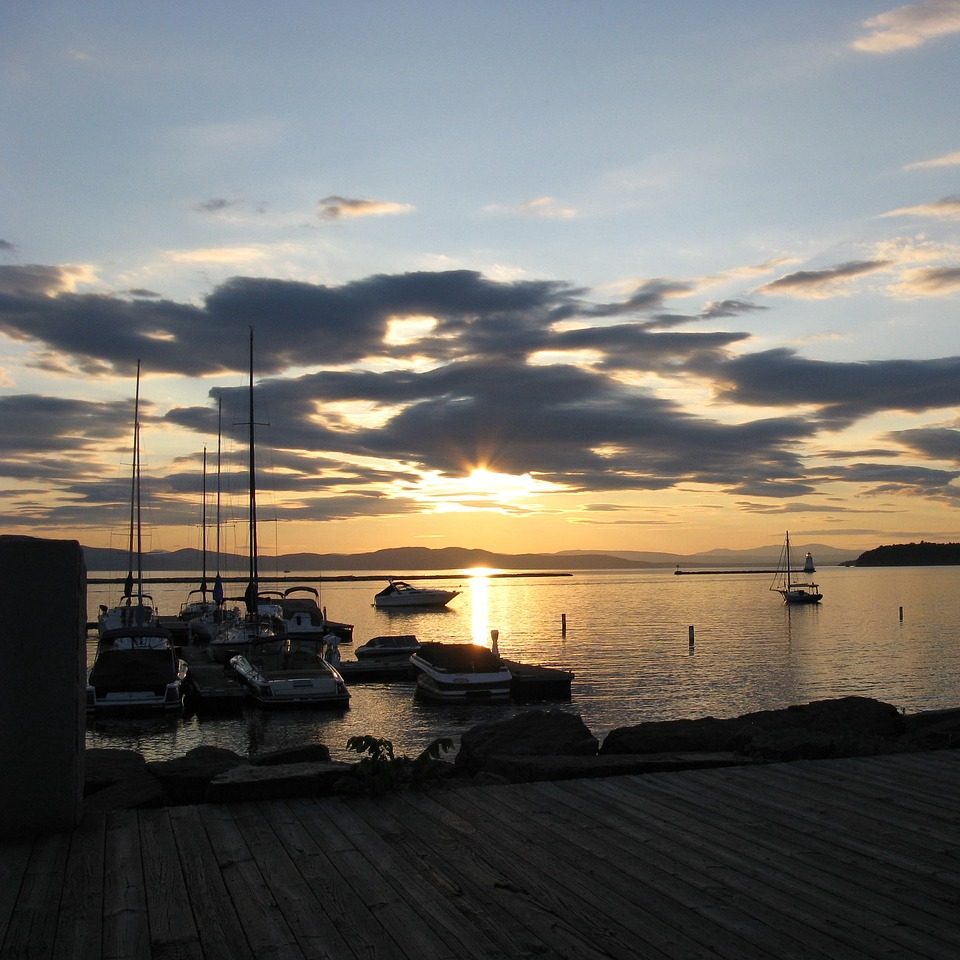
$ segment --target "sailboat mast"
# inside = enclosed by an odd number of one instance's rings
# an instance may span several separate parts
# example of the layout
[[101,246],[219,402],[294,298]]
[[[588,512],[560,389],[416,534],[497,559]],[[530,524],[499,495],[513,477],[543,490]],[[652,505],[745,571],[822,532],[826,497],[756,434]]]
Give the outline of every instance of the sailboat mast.
[[140,440],[139,407],[140,361],[138,358],[137,365],[137,377],[135,401],[134,456],[134,473],[136,524],[137,581],[137,593],[138,605],[142,605],[143,599],[142,543],[140,468]]
[[202,529],[201,543],[202,563],[202,575],[200,587],[202,598],[205,602],[206,598],[207,583],[206,579],[207,569],[207,536],[206,532],[207,526],[206,517],[207,499],[206,479],[207,465],[207,449],[204,445],[203,452],[202,481],[202,517],[201,521]]
[[791,569],[790,546],[789,533],[787,530],[785,538],[786,571],[786,587],[788,591],[791,586]]
[[256,599],[259,593],[256,497],[255,446],[254,404],[253,391],[254,378],[253,367],[253,330],[251,326],[249,337],[250,341],[249,360],[249,520],[250,528],[249,533],[250,555],[250,588],[252,595],[252,607],[251,612],[256,612]]
[[133,591],[133,580],[135,539],[137,488],[138,415],[139,403],[140,362],[138,358],[137,364],[135,395],[134,424],[132,443],[131,486],[130,497],[130,513],[128,529],[128,572],[124,588],[124,597],[131,598]]

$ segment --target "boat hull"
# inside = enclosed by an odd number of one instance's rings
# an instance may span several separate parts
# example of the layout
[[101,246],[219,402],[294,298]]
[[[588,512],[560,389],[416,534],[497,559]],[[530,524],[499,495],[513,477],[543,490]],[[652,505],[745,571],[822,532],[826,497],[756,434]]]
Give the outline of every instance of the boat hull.
[[342,678],[338,672],[323,661],[315,667],[286,669],[251,663],[246,657],[239,655],[231,659],[230,664],[246,686],[248,695],[260,705],[268,708],[285,707],[324,707],[344,709],[349,705],[350,695]]
[[429,699],[441,701],[494,700],[500,701],[509,699],[511,694],[512,674],[499,657],[486,648],[471,644],[426,643],[410,657],[410,662],[417,672],[417,693]]

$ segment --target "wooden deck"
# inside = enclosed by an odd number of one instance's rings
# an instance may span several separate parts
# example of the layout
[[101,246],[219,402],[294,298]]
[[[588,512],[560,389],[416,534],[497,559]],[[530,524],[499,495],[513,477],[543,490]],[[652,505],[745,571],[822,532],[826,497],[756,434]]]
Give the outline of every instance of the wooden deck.
[[542,958],[697,958],[825,960],[856,958],[956,959],[960,951],[960,750],[920,754],[506,786],[471,787],[362,800],[321,799],[115,812],[89,821],[72,833],[0,845],[0,956],[119,958],[341,958],[375,960]]

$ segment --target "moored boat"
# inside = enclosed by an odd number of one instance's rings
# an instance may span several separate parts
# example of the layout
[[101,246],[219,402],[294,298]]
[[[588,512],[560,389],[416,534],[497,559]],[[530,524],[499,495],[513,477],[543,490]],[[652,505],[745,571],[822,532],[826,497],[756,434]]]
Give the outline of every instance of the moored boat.
[[425,642],[410,657],[410,662],[417,671],[417,692],[426,698],[443,701],[484,700],[505,700],[510,698],[512,674],[498,655],[488,648],[472,643],[451,643]]
[[393,660],[407,658],[422,647],[416,636],[412,635],[389,635],[373,637],[364,644],[356,648],[354,652],[358,660]]
[[375,595],[374,604],[377,608],[386,609],[436,607],[443,607],[451,600],[459,595],[460,591],[426,587],[416,587],[404,581],[391,578],[387,586]]
[[89,711],[152,711],[173,710],[181,708],[184,681],[187,675],[187,663],[178,657],[169,632],[153,623],[104,631],[98,643],[95,660],[88,677],[86,706]]
[[353,625],[327,619],[325,608],[321,608],[319,602],[320,597],[318,589],[308,586],[294,586],[284,590],[279,599],[281,614],[286,626],[287,632],[292,636],[301,636],[305,638],[322,638],[331,632],[339,638],[339,643],[350,644],[353,640]]
[[247,687],[248,693],[258,704],[268,707],[285,706],[346,708],[349,704],[350,696],[340,672],[321,656],[321,641],[287,637],[252,645],[246,655],[236,655],[230,661],[231,666]]

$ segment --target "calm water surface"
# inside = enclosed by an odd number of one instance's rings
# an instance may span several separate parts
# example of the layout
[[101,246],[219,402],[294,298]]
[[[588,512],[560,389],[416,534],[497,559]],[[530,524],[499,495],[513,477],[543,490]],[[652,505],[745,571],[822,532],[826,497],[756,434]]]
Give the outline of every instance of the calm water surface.
[[[390,612],[375,610],[371,601],[382,582],[322,583],[322,602],[331,618],[354,623],[355,646],[375,635],[413,633],[421,640],[490,642],[490,630],[498,629],[500,652],[510,658],[574,671],[571,702],[558,706],[579,714],[598,739],[614,728],[643,721],[706,716],[726,716],[843,695],[871,696],[912,711],[957,706],[960,699],[960,567],[866,568],[825,567],[815,574],[825,599],[816,607],[787,608],[769,588],[772,577],[764,574],[674,575],[673,571],[576,573],[572,576],[533,578],[448,577],[435,581],[464,591],[444,611]],[[336,758],[347,759],[346,739],[365,733],[393,740],[396,752],[414,755],[439,735],[456,738],[468,727],[530,708],[488,704],[438,705],[417,700],[411,683],[351,685],[351,708],[342,714],[314,710],[271,712],[248,708],[240,717],[89,720],[86,745],[135,748],[151,759],[176,758],[199,744],[214,744],[246,754],[309,742],[324,742]],[[190,584],[150,586],[162,615],[176,614]],[[88,599],[92,620],[99,603],[115,603],[120,587],[90,585]],[[352,659],[351,647],[343,647],[343,659]],[[688,644],[691,625],[695,636],[694,649]]]

